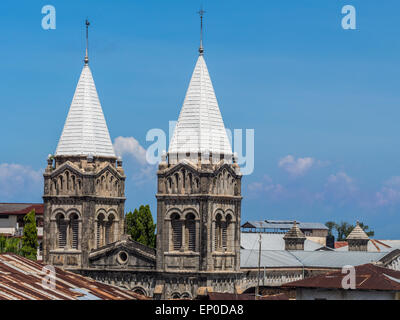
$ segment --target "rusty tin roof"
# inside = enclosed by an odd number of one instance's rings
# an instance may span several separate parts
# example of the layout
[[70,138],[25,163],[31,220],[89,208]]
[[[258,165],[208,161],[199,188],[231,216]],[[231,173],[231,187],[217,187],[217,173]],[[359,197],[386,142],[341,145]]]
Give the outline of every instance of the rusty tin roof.
[[47,286],[43,286],[42,281],[50,273],[44,269],[45,264],[10,253],[0,254],[0,300],[127,300],[150,299],[130,291],[113,286],[101,283],[74,273],[55,268],[55,284],[53,287]]

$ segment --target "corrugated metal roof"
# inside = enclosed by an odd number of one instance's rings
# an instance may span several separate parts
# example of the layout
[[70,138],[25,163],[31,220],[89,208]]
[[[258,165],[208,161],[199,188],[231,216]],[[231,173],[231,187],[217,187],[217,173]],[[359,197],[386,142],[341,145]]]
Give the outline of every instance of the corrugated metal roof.
[[[352,265],[354,266],[378,261],[385,256],[388,252],[358,252],[354,251],[350,252],[328,251],[308,251],[262,250],[261,255],[261,267],[271,268],[280,267],[303,267],[340,268],[346,265]],[[258,249],[253,250],[243,249],[241,251],[241,268],[258,268]]]
[[314,251],[310,252],[302,251],[294,251],[293,254],[305,265],[309,267],[331,267],[333,268],[338,267],[340,268],[346,265],[352,265],[354,266],[377,261],[383,257],[388,253],[362,252],[354,252],[356,251],[348,252],[326,251]]
[[[281,233],[262,233],[261,242],[263,250],[285,250],[285,242],[283,238],[285,234]],[[255,233],[241,232],[241,247],[244,249],[258,249],[259,234]],[[304,245],[304,251],[314,251],[324,247],[324,246],[318,243],[311,240],[306,239]]]
[[343,247],[348,246],[348,242],[346,241],[335,241],[334,245],[335,249],[338,249]]
[[[381,267],[371,264],[363,264],[365,265],[355,266],[355,272],[356,278],[355,285],[357,290],[377,290],[400,291],[400,272]],[[339,289],[343,289],[342,281],[346,274],[344,274],[340,271],[319,275],[305,279],[292,282],[291,283],[283,284],[284,287],[299,288],[318,288]]]
[[253,292],[253,294],[238,294],[228,293],[212,292],[208,292],[206,297],[201,300],[255,300],[255,296]]
[[[295,256],[284,250],[261,250],[261,260],[260,264],[262,268],[264,267],[268,268],[289,267],[302,267],[301,263]],[[253,250],[241,249],[240,257],[241,261],[241,268],[258,268],[258,250]]]
[[30,212],[31,210],[35,209],[36,214],[38,215],[42,215],[44,210],[44,206],[43,204],[33,203],[0,203],[0,214],[9,215],[13,215],[26,214]]
[[[280,229],[289,230],[292,228],[294,221],[280,220],[267,220],[263,221],[249,221],[243,224],[242,227],[245,228],[250,228],[271,229]],[[301,222],[297,221],[297,225],[298,225],[300,229],[315,229],[328,230],[328,229],[325,225],[321,223],[307,222]]]
[[46,275],[46,270],[43,269],[44,264],[19,256],[15,254],[8,253],[6,254],[0,254],[0,299],[11,300],[91,300],[95,299],[104,300],[122,300],[145,299],[147,298],[136,293],[113,286],[101,283],[74,273],[55,268],[55,289],[48,287],[42,285],[42,281]]
[[[400,240],[382,240],[370,239],[368,243],[367,248],[368,252],[389,252],[393,250],[394,249],[400,249]],[[348,251],[348,243],[346,242],[336,242],[335,245],[336,248],[335,251]]]

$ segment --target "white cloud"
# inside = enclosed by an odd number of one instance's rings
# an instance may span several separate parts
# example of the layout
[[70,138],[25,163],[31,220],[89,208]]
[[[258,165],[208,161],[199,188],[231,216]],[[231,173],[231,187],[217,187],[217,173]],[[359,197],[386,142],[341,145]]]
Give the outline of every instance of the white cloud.
[[339,172],[336,174],[332,174],[328,177],[327,182],[328,185],[339,185],[343,187],[344,185],[347,189],[348,188],[352,189],[354,184],[354,180],[350,177],[344,172]]
[[147,163],[146,160],[146,149],[142,147],[138,141],[133,137],[124,137],[120,136],[116,138],[115,138],[113,146],[117,156],[130,155],[135,159],[141,164],[143,165]]
[[281,184],[277,184],[273,183],[273,180],[267,175],[265,175],[262,180],[263,181],[250,183],[248,187],[248,190],[252,192],[262,194],[266,194],[274,198],[276,198],[284,193],[284,188]]
[[147,162],[146,157],[146,149],[140,145],[140,143],[133,137],[124,137],[120,136],[115,138],[113,146],[117,156],[121,156],[127,155],[135,161],[131,162],[130,159],[125,159],[124,164],[125,173],[130,176],[136,185],[141,185],[148,182],[156,179],[157,166],[151,165]]
[[385,182],[381,190],[376,193],[376,205],[380,206],[384,206],[393,205],[400,202],[400,176],[394,176]]
[[136,185],[141,185],[151,181],[156,181],[157,177],[157,167],[155,166],[151,166],[147,165],[139,168],[135,168],[132,177]]
[[0,197],[6,201],[26,201],[26,198],[32,198],[33,194],[35,198],[42,195],[43,189],[43,181],[42,170],[34,170],[30,167],[17,164],[2,163],[0,166]]
[[325,185],[324,192],[322,198],[325,198],[327,200],[331,199],[340,203],[343,204],[350,201],[350,200],[354,200],[357,196],[358,192],[358,188],[353,178],[347,175],[345,172],[341,171],[336,174],[332,174],[329,176]]
[[282,168],[290,174],[290,175],[295,176],[300,176],[305,174],[315,163],[315,159],[311,158],[312,157],[299,158],[295,159],[292,155],[287,155],[287,156],[279,160],[278,165],[281,169]]

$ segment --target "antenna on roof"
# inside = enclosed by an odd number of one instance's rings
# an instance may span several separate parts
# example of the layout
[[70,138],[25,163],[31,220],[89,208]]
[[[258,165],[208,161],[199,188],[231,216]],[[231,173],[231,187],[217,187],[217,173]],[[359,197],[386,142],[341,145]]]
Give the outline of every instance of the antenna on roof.
[[199,54],[202,55],[203,55],[204,51],[203,44],[203,19],[204,13],[206,13],[203,9],[202,5],[198,13],[200,16],[201,23],[200,34],[200,41]]
[[89,61],[88,54],[88,29],[90,24],[88,20],[86,19],[85,23],[86,27],[86,51],[85,60],[84,58],[85,65],[87,65]]

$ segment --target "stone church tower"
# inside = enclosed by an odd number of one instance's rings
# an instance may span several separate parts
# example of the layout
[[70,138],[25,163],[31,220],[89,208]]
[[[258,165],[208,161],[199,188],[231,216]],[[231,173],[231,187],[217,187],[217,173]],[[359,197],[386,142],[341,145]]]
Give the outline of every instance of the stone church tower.
[[[90,251],[110,243],[120,240],[124,230],[124,201],[125,177],[121,160],[116,157],[88,62],[88,56],[86,51],[85,62],[56,151],[55,155],[48,158],[48,164],[44,174],[44,213],[43,254],[45,263],[71,269],[76,269],[88,267],[88,256]],[[90,23],[86,22],[86,28]]]
[[205,61],[201,43],[198,58],[169,148],[168,153],[163,155],[158,171],[157,210],[157,270],[167,272],[185,271],[190,272],[238,272],[240,268],[240,228],[241,206],[241,173],[231,148]]

